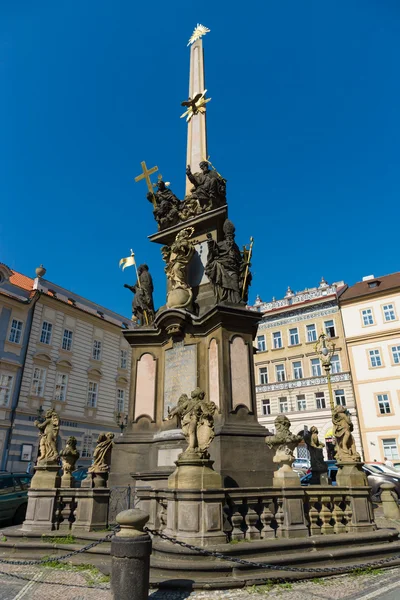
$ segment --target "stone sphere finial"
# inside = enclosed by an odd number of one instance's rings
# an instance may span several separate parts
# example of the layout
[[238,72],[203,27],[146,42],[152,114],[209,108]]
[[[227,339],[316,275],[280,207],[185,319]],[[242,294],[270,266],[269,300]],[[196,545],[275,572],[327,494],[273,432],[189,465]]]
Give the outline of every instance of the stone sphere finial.
[[36,268],[35,272],[37,276],[37,277],[41,278],[46,274],[46,270],[43,266],[43,264],[42,264],[37,268]]
[[134,537],[144,534],[143,529],[146,524],[149,520],[149,514],[139,509],[129,509],[119,513],[116,517],[116,522],[120,525],[121,529],[117,535],[120,537]]

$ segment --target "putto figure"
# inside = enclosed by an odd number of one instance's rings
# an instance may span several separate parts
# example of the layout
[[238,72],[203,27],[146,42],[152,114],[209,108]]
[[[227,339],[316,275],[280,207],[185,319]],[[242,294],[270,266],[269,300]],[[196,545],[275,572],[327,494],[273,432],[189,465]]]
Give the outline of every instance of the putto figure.
[[267,436],[265,439],[267,446],[275,449],[275,455],[273,458],[273,462],[287,464],[289,467],[295,459],[293,452],[302,439],[300,435],[293,434],[290,430],[291,424],[290,420],[284,415],[278,415],[275,420],[274,424],[275,428],[275,434],[272,436]]
[[304,440],[307,446],[310,456],[311,470],[313,479],[312,483],[320,483],[322,474],[327,473],[328,469],[323,456],[323,449],[325,445],[319,441],[318,434],[318,430],[314,425],[308,431],[304,433]]
[[77,440],[74,436],[70,436],[68,439],[65,447],[60,454],[62,465],[64,475],[70,475],[75,468],[75,465],[80,455],[79,451],[76,450],[77,444]]
[[198,200],[200,206],[203,211],[211,210],[226,205],[226,180],[214,169],[210,170],[208,161],[202,161],[200,164],[201,173],[192,174],[190,165],[187,166],[186,173],[189,180],[193,185],[189,198]]
[[205,268],[205,273],[213,286],[217,303],[224,302],[235,304],[244,303],[240,284],[243,279],[242,275],[244,271],[243,258],[238,246],[235,241],[235,228],[232,222],[227,219],[224,224],[223,228],[224,234],[224,240],[220,242],[213,240],[211,234],[207,235],[208,254],[207,261]]
[[143,264],[138,267],[138,279],[133,287],[125,283],[123,287],[130,289],[135,294],[132,303],[132,321],[137,322],[141,325],[148,325],[153,323],[155,315],[153,300],[153,292],[154,290],[152,278],[147,264]]
[[170,411],[167,418],[171,420],[174,416],[178,417],[181,428],[187,442],[188,446],[183,455],[195,454],[201,458],[209,458],[208,448],[215,436],[214,423],[214,415],[217,409],[216,404],[205,399],[205,392],[197,387],[191,394],[190,398],[185,394],[180,396],[177,406]]
[[114,433],[101,433],[98,438],[96,447],[93,454],[93,464],[89,467],[88,472],[91,473],[108,473],[110,468],[111,460],[111,454],[113,446]]
[[59,456],[57,448],[57,440],[60,420],[58,415],[52,408],[46,411],[44,422],[39,422],[38,420],[34,421],[34,425],[38,428],[40,433],[39,448],[39,453],[37,463],[38,465],[43,466],[49,464],[57,464]]
[[345,407],[340,405],[335,407],[332,420],[334,425],[333,434],[336,440],[336,458],[338,462],[345,461],[355,462],[360,461],[361,458],[359,454],[356,450],[355,441],[352,432],[354,428],[350,416],[346,411]]

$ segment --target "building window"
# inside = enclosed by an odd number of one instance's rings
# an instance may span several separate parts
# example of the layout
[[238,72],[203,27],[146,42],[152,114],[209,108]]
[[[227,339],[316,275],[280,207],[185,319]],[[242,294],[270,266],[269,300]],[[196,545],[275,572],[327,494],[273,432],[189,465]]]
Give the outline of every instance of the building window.
[[286,397],[281,397],[283,398],[279,398],[279,407],[280,413],[285,413],[289,411],[289,409],[288,402]]
[[281,332],[274,332],[273,335],[273,348],[276,349],[282,348],[282,341]]
[[383,306],[384,319],[386,323],[387,322],[396,320],[395,310],[393,304],[388,304]]
[[101,354],[102,342],[98,340],[94,340],[93,345],[92,358],[95,360],[100,360],[101,358]]
[[10,400],[13,380],[13,376],[4,374],[0,374],[0,406],[4,407],[8,406]]
[[97,382],[89,381],[88,384],[87,407],[96,407],[97,403],[98,389],[98,384]]
[[371,367],[380,367],[382,366],[382,362],[381,358],[380,351],[379,349],[375,349],[373,350],[369,350],[369,354]]
[[261,408],[262,410],[262,415],[265,416],[272,414],[271,413],[271,407],[269,398],[264,400],[262,400]]
[[297,398],[297,407],[298,411],[305,411],[307,407],[307,405],[305,395],[299,395],[295,398]]
[[266,351],[266,348],[265,335],[260,335],[258,336],[257,337],[257,347],[259,351]]
[[326,408],[326,404],[324,392],[317,392],[316,394],[315,392],[316,404],[316,408],[319,409],[324,409]]
[[302,364],[301,361],[297,361],[293,362],[293,375],[294,379],[299,379],[303,378]]
[[46,375],[46,369],[37,367],[35,367],[33,373],[32,389],[31,391],[32,395],[42,397],[44,396],[45,381]]
[[120,368],[122,369],[126,369],[127,367],[127,350],[121,350],[120,353]]
[[93,434],[87,434],[83,436],[82,447],[81,458],[91,458],[93,454],[93,448],[96,442],[95,441],[92,435]]
[[49,344],[51,343],[52,329],[52,324],[45,321],[44,321],[42,325],[42,329],[41,333],[40,342],[45,344]]
[[122,413],[124,412],[125,406],[125,390],[123,389],[117,389],[117,412]]
[[369,308],[367,309],[362,310],[362,316],[363,324],[364,326],[373,325],[374,323],[372,309]]
[[58,373],[56,375],[55,398],[55,400],[61,401],[65,401],[66,399],[66,394],[68,379],[68,374]]
[[340,360],[338,355],[333,355],[331,358],[331,370],[332,374],[336,374],[341,372],[341,367]]
[[289,329],[289,340],[290,345],[298,345],[299,343],[299,337],[298,328],[291,328],[293,329]]
[[346,401],[345,394],[343,389],[338,389],[340,390],[335,390],[335,401],[337,406],[346,406]]
[[391,412],[391,408],[389,399],[388,394],[378,394],[377,397],[378,405],[380,414],[384,415],[385,414],[390,414]]
[[315,324],[311,324],[306,326],[307,334],[307,342],[316,342],[317,340],[317,333]]
[[311,364],[312,376],[321,376],[322,373],[321,368],[320,359],[316,358],[315,359],[311,359]]
[[400,346],[394,346],[390,349],[392,350],[393,362],[396,364],[400,364]]
[[21,341],[23,322],[13,318],[9,337],[9,342],[19,344]]
[[259,369],[259,381],[261,385],[262,385],[268,384],[268,372],[267,367],[263,367]]
[[399,457],[399,453],[397,445],[396,440],[395,438],[390,438],[386,439],[382,440],[384,454],[385,458],[392,459],[398,459]]
[[73,332],[67,329],[64,329],[63,336],[62,345],[62,349],[67,351],[71,351],[72,345]]
[[280,365],[276,365],[276,380],[279,382],[283,382],[286,380],[285,369],[284,365],[282,364],[278,364]]
[[334,320],[329,320],[324,322],[325,328],[325,332],[328,337],[336,337],[336,334]]

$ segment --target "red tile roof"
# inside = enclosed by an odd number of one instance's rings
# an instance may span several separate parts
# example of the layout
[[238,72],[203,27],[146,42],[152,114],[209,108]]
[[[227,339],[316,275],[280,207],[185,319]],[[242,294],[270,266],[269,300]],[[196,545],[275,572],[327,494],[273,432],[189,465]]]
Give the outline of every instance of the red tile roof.
[[[375,294],[379,294],[383,292],[388,292],[397,288],[400,288],[400,272],[395,273],[379,277],[378,277],[364,281],[357,282],[355,285],[348,287],[346,291],[340,296],[340,302],[344,302],[358,298]],[[369,285],[374,283],[378,284],[372,287]]]
[[33,289],[33,285],[34,281],[33,279],[22,274],[14,271],[12,269],[12,274],[9,279],[9,280],[12,284],[25,290],[30,291]]

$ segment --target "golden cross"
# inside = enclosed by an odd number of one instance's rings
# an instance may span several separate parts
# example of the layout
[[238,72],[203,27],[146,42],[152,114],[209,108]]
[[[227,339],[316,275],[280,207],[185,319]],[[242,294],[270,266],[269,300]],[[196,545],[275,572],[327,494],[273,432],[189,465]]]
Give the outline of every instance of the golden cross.
[[156,202],[155,198],[152,184],[149,176],[158,171],[158,167],[156,166],[148,170],[145,161],[144,161],[140,163],[143,171],[139,176],[135,177],[135,182],[137,182],[143,179],[145,180],[148,188],[149,193],[152,195],[153,201],[153,205],[156,206]]

